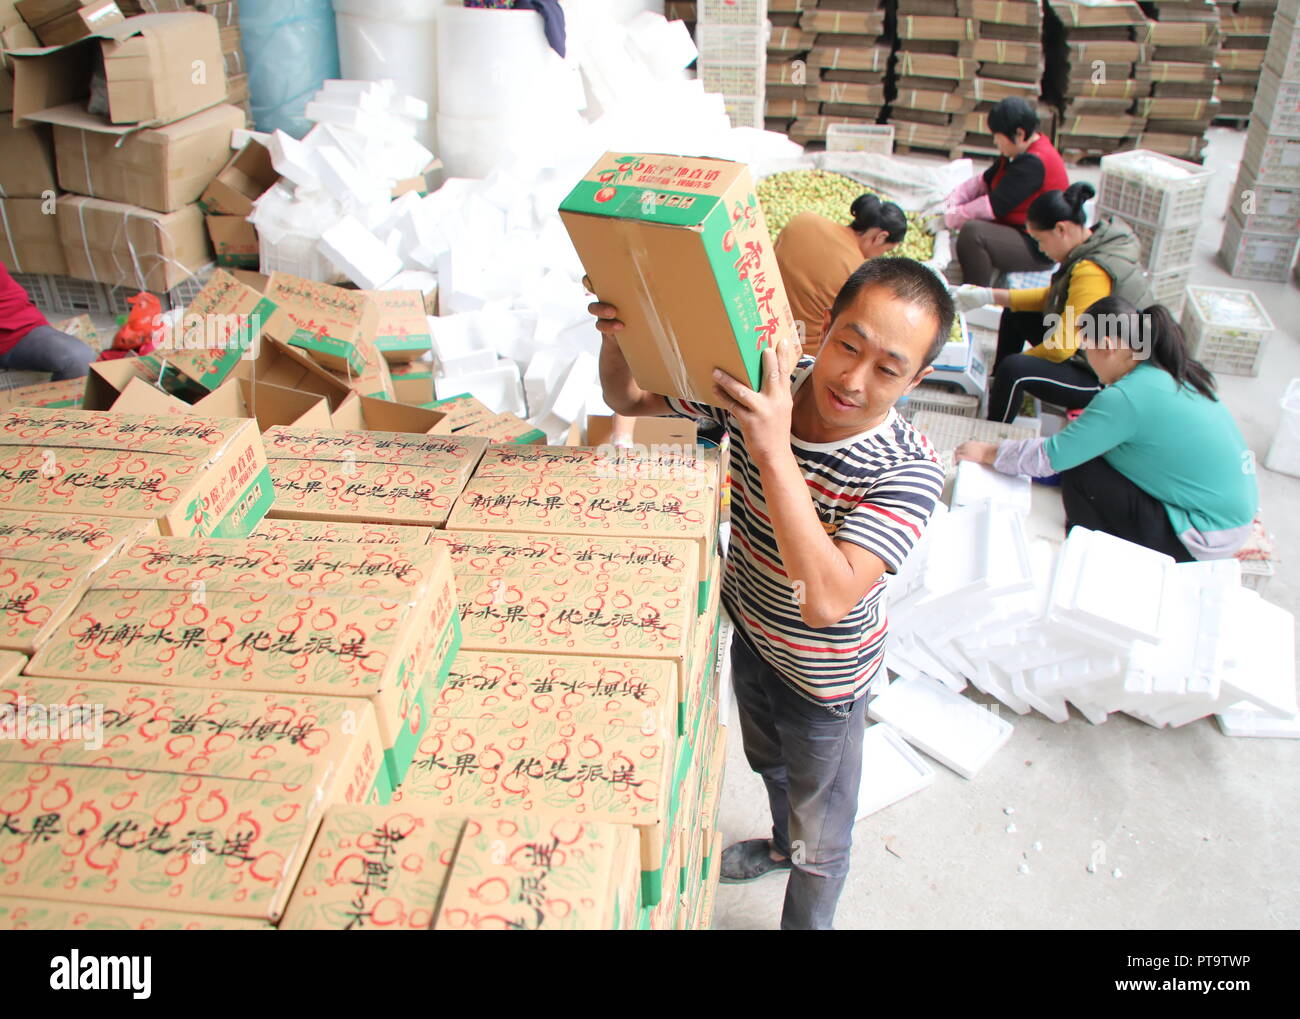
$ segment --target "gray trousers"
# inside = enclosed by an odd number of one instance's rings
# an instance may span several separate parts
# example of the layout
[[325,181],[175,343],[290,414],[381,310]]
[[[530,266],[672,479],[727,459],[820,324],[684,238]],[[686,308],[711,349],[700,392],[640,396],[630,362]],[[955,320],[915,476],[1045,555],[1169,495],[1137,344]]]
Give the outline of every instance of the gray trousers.
[[773,821],[772,847],[792,860],[781,921],[782,929],[831,929],[835,911],[849,869],[852,832],[858,805],[865,723],[865,695],[849,705],[834,710],[814,704],[796,693],[760,656],[737,627],[731,648],[731,668],[745,754],[751,767],[765,782]]
[[92,348],[78,338],[59,331],[47,324],[33,329],[20,339],[14,347],[0,356],[0,370],[53,372],[53,382],[86,376],[88,367],[98,356]]

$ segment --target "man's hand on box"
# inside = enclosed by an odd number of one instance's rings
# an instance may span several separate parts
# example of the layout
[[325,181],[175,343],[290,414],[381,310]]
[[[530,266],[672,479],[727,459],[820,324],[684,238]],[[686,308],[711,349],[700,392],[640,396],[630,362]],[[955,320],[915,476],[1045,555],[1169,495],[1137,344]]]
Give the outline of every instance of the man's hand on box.
[[615,306],[608,304],[598,302],[588,305],[588,312],[597,318],[596,328],[604,337],[616,338],[618,332],[624,328],[624,324],[617,318],[618,312]]
[[789,340],[781,340],[775,349],[769,347],[762,352],[760,390],[756,392],[724,371],[716,368],[714,372],[716,405],[735,416],[742,426],[748,453],[759,463],[778,454],[789,454],[793,403],[789,373],[785,367],[790,361]]

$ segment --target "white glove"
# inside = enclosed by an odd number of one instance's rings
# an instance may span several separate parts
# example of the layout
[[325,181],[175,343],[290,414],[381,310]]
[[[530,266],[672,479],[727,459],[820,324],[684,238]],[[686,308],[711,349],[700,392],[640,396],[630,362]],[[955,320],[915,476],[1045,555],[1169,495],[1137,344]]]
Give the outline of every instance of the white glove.
[[962,285],[956,291],[954,296],[958,307],[963,312],[973,310],[993,303],[993,293],[992,288],[972,285]]
[[941,207],[939,210],[929,214],[923,222],[924,227],[930,234],[936,234],[946,229],[946,219],[944,210]]

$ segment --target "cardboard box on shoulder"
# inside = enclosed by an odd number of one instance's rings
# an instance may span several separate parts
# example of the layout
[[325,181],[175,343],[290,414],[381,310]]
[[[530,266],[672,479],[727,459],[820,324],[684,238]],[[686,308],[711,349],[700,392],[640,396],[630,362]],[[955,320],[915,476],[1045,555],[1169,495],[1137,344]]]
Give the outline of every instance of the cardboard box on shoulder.
[[0,476],[8,482],[0,493],[0,508],[37,512],[81,513],[155,521],[162,534],[243,537],[261,519],[274,494],[256,423],[246,419],[215,419],[104,413],[76,410],[27,408],[0,412]]
[[716,159],[697,159],[668,155],[607,153],[561,203],[560,213],[596,294],[619,307],[629,339],[619,344],[639,385],[648,391],[708,403],[713,393],[712,370],[720,368],[757,389],[762,349],[795,337],[795,326],[762,212],[747,168],[742,164]]

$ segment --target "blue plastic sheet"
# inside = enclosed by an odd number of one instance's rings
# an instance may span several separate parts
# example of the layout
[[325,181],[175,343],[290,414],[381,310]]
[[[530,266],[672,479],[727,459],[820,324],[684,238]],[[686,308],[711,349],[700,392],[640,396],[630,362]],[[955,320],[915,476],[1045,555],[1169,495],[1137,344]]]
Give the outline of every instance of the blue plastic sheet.
[[339,77],[339,59],[335,17],[331,0],[239,0],[239,15],[243,47],[249,75],[250,102],[256,129],[267,132],[280,129],[296,138],[300,138],[313,126],[303,117],[305,106],[326,79]]

